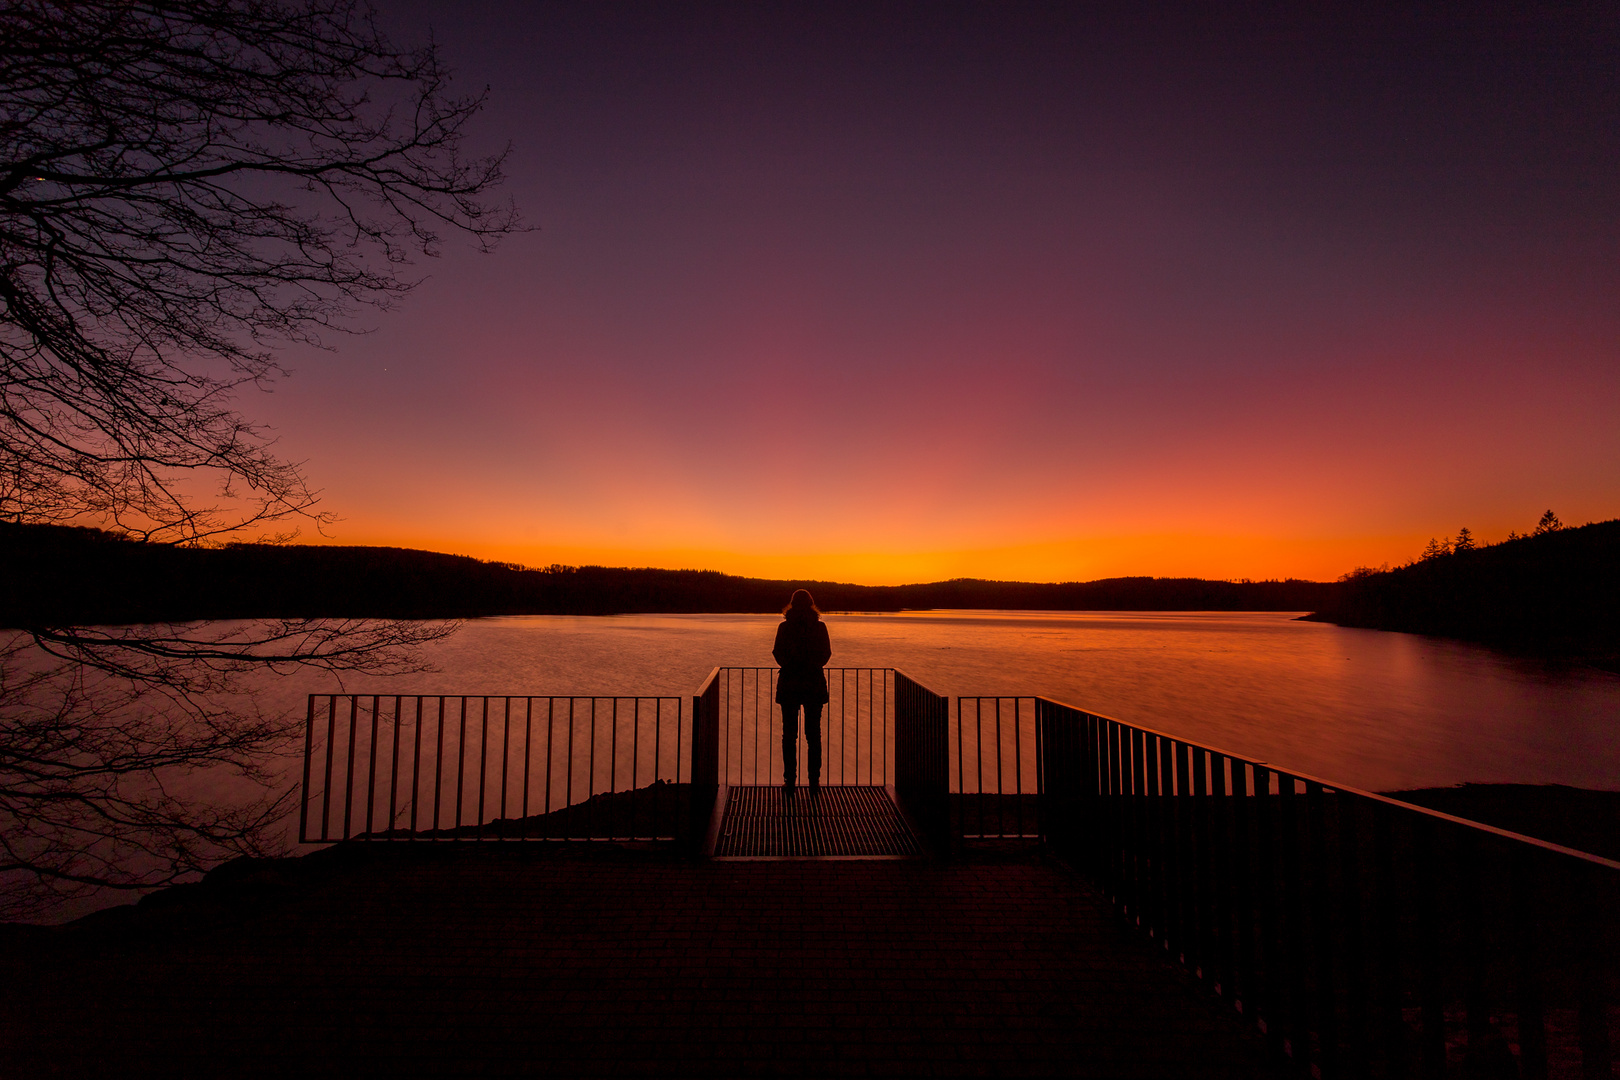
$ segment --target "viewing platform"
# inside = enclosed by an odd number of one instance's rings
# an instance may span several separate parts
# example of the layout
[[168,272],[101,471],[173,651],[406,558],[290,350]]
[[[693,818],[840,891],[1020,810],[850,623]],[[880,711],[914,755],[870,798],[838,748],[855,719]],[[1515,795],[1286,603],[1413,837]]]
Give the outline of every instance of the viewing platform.
[[820,790],[782,789],[772,668],[717,668],[693,697],[320,695],[310,699],[300,817],[303,841],[332,847],[298,859],[229,865],[209,879],[60,929],[10,927],[0,945],[0,1075],[136,1073],[282,1074],[844,1076],[884,1075],[1610,1077],[1617,1029],[1620,864],[1301,774],[1038,697],[941,697],[894,669],[830,669]]

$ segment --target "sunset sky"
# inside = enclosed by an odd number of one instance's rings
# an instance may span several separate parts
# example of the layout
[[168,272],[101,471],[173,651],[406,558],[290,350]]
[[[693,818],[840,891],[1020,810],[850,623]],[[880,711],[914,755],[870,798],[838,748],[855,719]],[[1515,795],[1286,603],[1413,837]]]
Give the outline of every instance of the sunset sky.
[[1377,16],[1370,5],[1278,5],[1267,15],[1221,13],[1222,5],[920,4],[444,4],[381,0],[384,21],[401,41],[436,36],[466,92],[491,87],[474,152],[512,144],[506,189],[534,228],[484,257],[452,243],[397,311],[363,316],[369,335],[332,340],[338,351],[285,350],[294,377],[240,406],[273,426],[340,517],[332,542],[412,546],[523,562],[695,567],[758,575],[888,583],[962,576],[1074,581],[1125,574],[1333,578],[1357,565],[1403,561],[1464,524],[1487,541],[1528,529],[1549,506],[1569,524],[1620,516],[1620,17],[1606,6],[1457,17],[1475,4]]

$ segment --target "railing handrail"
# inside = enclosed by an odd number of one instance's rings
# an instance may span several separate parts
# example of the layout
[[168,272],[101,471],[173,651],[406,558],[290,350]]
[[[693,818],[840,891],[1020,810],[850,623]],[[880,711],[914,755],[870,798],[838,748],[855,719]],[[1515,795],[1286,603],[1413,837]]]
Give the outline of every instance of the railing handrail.
[[[1307,783],[1314,783],[1333,792],[1353,795],[1416,813],[1435,820],[1466,827],[1507,840],[1525,843],[1549,852],[1567,856],[1609,869],[1620,870],[1620,861],[1554,843],[1481,822],[1435,810],[1378,793],[1331,781],[1314,775],[1197,742],[1160,730],[1122,720],[1042,695],[999,695],[1002,698],[1027,697],[1147,734],[1171,740],[1182,745],[1262,768]],[[997,695],[958,695],[959,699],[991,698]]]
[[351,698],[401,698],[491,700],[530,700],[549,699],[650,700],[659,699],[671,700],[690,696],[681,692],[637,694],[633,693],[587,692],[561,693],[507,694],[406,692],[336,691],[311,693],[307,697],[344,699]]

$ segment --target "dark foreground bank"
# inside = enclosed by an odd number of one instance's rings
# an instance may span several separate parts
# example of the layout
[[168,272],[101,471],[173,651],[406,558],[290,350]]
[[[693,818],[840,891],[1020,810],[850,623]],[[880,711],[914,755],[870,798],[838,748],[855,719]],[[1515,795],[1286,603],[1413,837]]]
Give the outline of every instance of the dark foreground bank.
[[1260,1042],[1071,874],[1027,851],[940,864],[922,861],[706,863],[606,846],[360,844],[305,859],[244,866],[233,880],[55,930],[13,929],[0,953],[0,1076],[467,1076],[939,1076],[1278,1077]]

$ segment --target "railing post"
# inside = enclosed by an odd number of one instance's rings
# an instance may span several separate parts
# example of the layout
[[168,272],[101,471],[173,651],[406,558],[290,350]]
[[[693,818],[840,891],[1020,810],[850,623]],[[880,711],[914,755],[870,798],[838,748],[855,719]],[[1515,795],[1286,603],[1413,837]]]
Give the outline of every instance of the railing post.
[[922,834],[921,839],[937,855],[944,856],[950,849],[948,762],[949,699],[933,693],[900,672],[895,671],[895,790],[901,804]]
[[719,683],[720,670],[716,667],[691,701],[692,715],[689,772],[691,780],[691,794],[683,841],[690,852],[697,853],[703,844],[719,792],[718,764],[720,712]]

